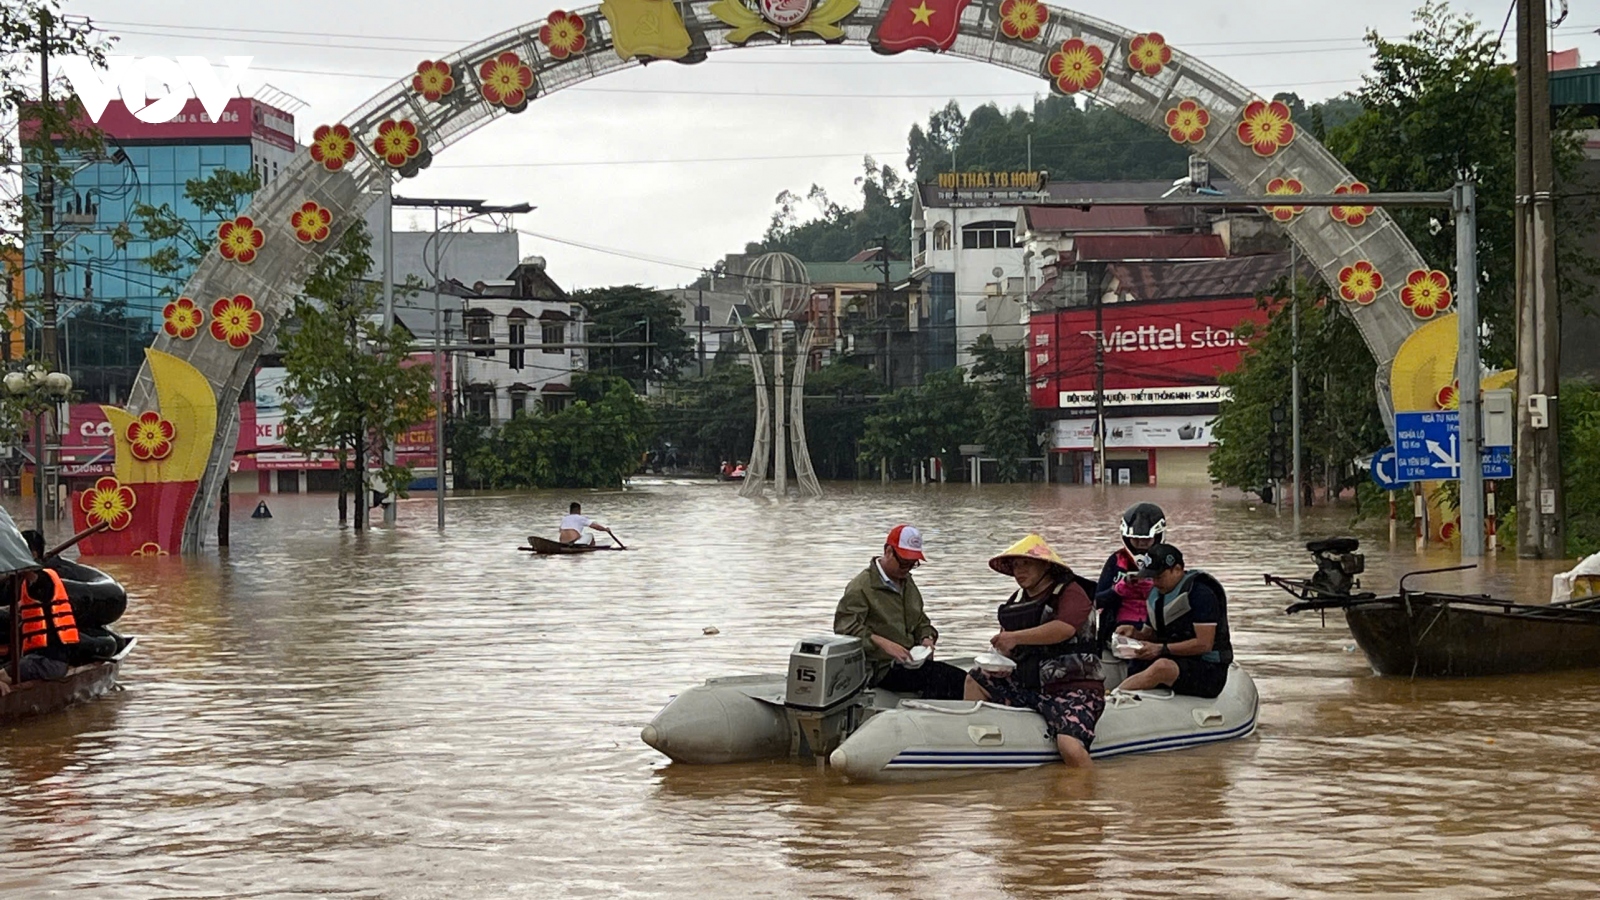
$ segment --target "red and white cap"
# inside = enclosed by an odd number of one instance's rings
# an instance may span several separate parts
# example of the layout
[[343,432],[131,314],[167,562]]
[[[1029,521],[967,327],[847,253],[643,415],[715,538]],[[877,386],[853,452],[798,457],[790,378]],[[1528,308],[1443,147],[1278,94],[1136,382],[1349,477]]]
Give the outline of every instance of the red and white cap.
[[924,560],[923,545],[923,539],[920,531],[914,526],[907,524],[896,525],[889,533],[886,542],[901,558],[912,560]]

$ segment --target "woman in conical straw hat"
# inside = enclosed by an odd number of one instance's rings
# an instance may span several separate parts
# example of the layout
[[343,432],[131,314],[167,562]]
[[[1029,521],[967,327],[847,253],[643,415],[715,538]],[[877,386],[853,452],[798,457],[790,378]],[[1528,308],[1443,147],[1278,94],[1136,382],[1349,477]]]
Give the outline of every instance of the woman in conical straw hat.
[[1105,706],[1097,644],[1090,622],[1093,606],[1084,584],[1039,534],[1029,534],[990,560],[991,569],[1015,579],[1019,589],[996,611],[1000,630],[990,641],[995,651],[1017,662],[1010,674],[994,674],[975,667],[968,672],[964,698],[1035,710],[1043,716],[1062,758],[1069,766],[1090,766],[1088,750],[1094,736],[1094,727]]

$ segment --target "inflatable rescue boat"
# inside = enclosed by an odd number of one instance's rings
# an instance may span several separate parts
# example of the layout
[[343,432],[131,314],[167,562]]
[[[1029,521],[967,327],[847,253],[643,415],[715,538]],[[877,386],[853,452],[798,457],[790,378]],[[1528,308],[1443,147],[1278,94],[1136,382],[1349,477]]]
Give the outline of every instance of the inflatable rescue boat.
[[[902,782],[1033,767],[1060,761],[1042,717],[1033,711],[984,702],[922,700],[867,686],[865,658],[857,638],[831,636],[799,640],[791,654],[788,674],[716,678],[674,697],[642,730],[642,740],[678,763],[715,764],[789,757],[823,758],[852,781]],[[1184,697],[1165,690],[1123,692],[1114,688],[1125,677],[1126,663],[1107,654],[1102,663],[1108,689],[1106,710],[1098,722],[1090,756],[1099,759],[1135,753],[1168,751],[1245,737],[1256,729],[1259,698],[1251,677],[1236,664],[1231,664],[1225,688],[1217,698]],[[973,661],[957,659],[950,662],[965,669]]]

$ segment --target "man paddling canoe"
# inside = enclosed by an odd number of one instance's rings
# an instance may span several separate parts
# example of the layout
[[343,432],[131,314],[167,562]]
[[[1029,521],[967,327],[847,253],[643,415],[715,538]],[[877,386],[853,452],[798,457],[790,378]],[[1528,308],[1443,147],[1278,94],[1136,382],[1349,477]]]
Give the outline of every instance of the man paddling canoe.
[[560,543],[594,545],[594,531],[601,531],[611,536],[615,542],[616,536],[609,528],[583,515],[580,503],[572,502],[569,508],[569,513],[561,519],[558,539]]

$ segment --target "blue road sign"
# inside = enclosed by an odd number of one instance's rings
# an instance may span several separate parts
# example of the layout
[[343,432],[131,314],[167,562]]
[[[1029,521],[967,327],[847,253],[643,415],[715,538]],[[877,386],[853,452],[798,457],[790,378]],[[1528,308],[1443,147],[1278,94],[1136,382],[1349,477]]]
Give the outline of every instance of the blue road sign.
[[[1458,480],[1460,476],[1460,457],[1459,412],[1454,410],[1431,412],[1396,412],[1395,480],[1399,482],[1442,480]],[[1489,479],[1506,479],[1512,476],[1511,450],[1510,446],[1485,446],[1482,455],[1483,477]]]
[[1384,490],[1394,490],[1403,486],[1403,483],[1396,479],[1396,452],[1394,446],[1389,446],[1382,449],[1373,454],[1369,466],[1370,474],[1376,484]]

